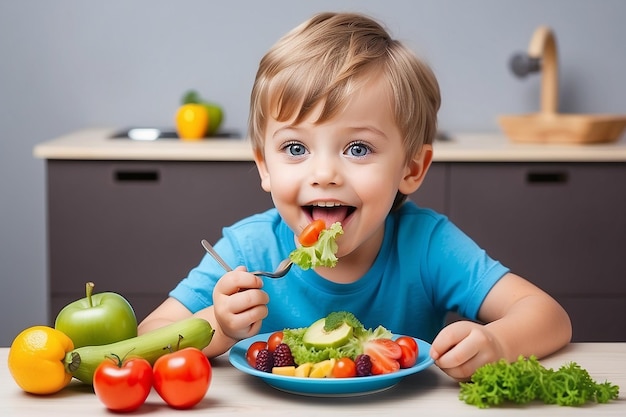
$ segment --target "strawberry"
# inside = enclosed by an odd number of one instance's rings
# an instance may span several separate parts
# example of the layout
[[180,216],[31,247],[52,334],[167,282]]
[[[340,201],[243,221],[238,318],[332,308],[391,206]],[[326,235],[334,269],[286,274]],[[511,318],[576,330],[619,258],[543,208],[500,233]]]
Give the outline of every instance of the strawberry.
[[401,347],[393,340],[385,338],[380,338],[365,342],[363,346],[363,353],[370,357],[372,365],[371,371],[373,375],[379,375],[398,371],[400,368],[399,360],[402,354]]

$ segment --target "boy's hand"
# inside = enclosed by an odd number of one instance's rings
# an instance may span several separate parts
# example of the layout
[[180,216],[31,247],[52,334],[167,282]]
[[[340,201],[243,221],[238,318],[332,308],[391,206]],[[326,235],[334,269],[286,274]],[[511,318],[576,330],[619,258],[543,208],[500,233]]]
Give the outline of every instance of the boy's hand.
[[447,374],[458,381],[464,381],[469,380],[473,373],[482,365],[499,360],[504,356],[502,347],[486,326],[469,321],[458,321],[446,326],[437,336],[432,344],[430,356],[435,360],[435,364]]
[[267,305],[269,298],[266,292],[261,290],[263,283],[260,278],[247,272],[244,267],[237,267],[236,269],[223,275],[216,284],[213,295],[215,317],[222,333],[228,337],[237,340],[251,337],[259,332],[262,321],[268,314]]

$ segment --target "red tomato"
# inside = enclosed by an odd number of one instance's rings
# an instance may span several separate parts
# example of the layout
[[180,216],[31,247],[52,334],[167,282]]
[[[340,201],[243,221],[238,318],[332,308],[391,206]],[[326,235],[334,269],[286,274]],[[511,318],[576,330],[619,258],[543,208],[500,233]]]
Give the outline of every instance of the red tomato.
[[415,352],[409,347],[401,345],[402,354],[398,361],[400,365],[400,368],[409,368],[416,364],[417,356]]
[[396,339],[395,338],[395,342],[402,346],[403,345],[407,346],[408,347],[412,350],[417,353],[418,351],[418,346],[417,342],[413,337],[407,336],[401,336]]
[[282,343],[283,339],[284,336],[283,331],[279,331],[272,333],[268,339],[267,344],[267,349],[272,352],[273,352],[278,345]]
[[134,358],[126,360],[121,359],[115,355],[104,360],[96,369],[93,378],[93,385],[94,391],[98,399],[109,409],[116,412],[129,412],[137,409],[145,402],[151,390],[153,382],[153,375],[152,368],[149,362],[142,358]]
[[207,393],[212,378],[212,369],[209,361],[201,350],[192,347],[188,347],[160,357],[155,363],[153,367],[155,389],[162,399],[170,406],[177,409],[189,409],[201,401]]
[[417,342],[414,338],[407,336],[401,336],[395,340],[398,345],[400,345],[402,352],[400,359],[398,360],[401,368],[409,368],[415,365],[419,351]]
[[347,357],[344,357],[337,360],[336,361],[334,366],[332,372],[333,377],[337,378],[341,378],[356,377],[357,372],[356,371],[356,367],[355,362],[351,359]]
[[256,364],[256,359],[258,355],[259,351],[267,348],[267,343],[263,341],[258,341],[252,343],[249,347],[246,353],[246,359],[249,365],[254,368]]
[[326,228],[325,222],[321,219],[317,219],[312,222],[306,226],[298,238],[300,244],[306,247],[311,246],[316,243],[322,230]]

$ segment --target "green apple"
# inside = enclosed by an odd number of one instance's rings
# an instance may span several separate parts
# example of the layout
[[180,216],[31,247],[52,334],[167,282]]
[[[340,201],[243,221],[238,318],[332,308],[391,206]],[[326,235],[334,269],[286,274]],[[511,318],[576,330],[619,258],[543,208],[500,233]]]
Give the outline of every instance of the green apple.
[[75,348],[86,346],[102,345],[128,339],[137,336],[137,320],[133,308],[127,300],[117,293],[107,292],[93,294],[94,284],[89,281],[86,285],[86,297],[75,301],[65,306],[58,314],[55,321],[55,328],[64,333],[73,341]]
[[204,101],[200,103],[206,108],[209,118],[209,125],[207,129],[207,136],[211,137],[216,134],[220,127],[222,123],[223,117],[223,112],[222,108],[218,105],[214,103]]

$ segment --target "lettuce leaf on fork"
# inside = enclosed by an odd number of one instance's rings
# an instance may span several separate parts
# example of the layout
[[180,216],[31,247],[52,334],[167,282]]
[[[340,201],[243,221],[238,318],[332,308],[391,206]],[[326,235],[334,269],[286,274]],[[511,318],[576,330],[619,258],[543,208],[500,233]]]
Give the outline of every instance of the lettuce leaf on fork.
[[294,263],[304,270],[317,267],[334,267],[338,260],[336,254],[338,250],[338,246],[335,239],[344,232],[340,222],[335,222],[327,229],[322,230],[316,243],[311,246],[306,247],[302,246],[297,248],[290,253],[289,257]]

